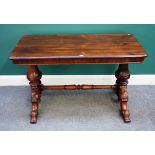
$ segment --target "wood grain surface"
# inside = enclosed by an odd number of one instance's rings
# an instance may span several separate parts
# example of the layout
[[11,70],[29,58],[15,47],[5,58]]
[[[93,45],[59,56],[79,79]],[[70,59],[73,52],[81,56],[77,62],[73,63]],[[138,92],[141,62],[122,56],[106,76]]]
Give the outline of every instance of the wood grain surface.
[[83,64],[88,63],[92,64],[99,63],[103,64],[114,63],[122,63],[124,60],[124,63],[140,63],[144,61],[144,59],[147,55],[145,51],[134,37],[130,34],[73,34],[68,34],[64,35],[29,35],[22,37],[11,54],[9,58],[15,62],[13,63],[22,64],[42,64],[46,65],[51,64]]

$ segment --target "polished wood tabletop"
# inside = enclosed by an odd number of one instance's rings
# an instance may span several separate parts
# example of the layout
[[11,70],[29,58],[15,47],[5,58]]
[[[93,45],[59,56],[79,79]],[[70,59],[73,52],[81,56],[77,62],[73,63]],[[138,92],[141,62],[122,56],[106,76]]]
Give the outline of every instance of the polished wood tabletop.
[[62,34],[57,35],[29,35],[23,36],[11,54],[10,59],[14,61],[14,63],[22,65],[33,64],[45,65],[52,64],[96,64],[94,63],[103,64],[114,64],[119,63],[117,64],[124,63],[139,63],[143,62],[145,57],[147,55],[145,51],[134,37],[130,34]]

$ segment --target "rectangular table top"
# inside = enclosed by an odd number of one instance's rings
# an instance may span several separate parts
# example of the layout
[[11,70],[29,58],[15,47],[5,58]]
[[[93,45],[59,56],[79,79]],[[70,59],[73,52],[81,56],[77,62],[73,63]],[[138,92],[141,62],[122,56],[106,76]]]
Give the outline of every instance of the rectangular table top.
[[10,59],[15,63],[20,65],[35,64],[45,65],[52,64],[93,64],[97,63],[101,64],[130,63],[140,63],[144,61],[144,59],[147,55],[145,51],[134,37],[130,34],[65,34],[61,35],[31,35],[23,36],[11,54]]

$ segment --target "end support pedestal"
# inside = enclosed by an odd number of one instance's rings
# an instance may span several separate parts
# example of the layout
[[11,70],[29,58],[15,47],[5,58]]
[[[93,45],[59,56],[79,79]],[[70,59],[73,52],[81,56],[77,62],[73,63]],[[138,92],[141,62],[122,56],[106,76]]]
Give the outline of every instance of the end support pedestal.
[[129,112],[127,102],[128,104],[128,97],[127,88],[128,80],[130,77],[129,69],[128,68],[128,64],[120,64],[117,71],[116,71],[115,75],[117,79],[116,82],[117,90],[117,94],[120,102],[121,112],[124,122],[128,123],[131,122],[130,118],[130,114]]
[[30,116],[30,123],[37,123],[38,113],[39,108],[39,104],[41,96],[41,80],[40,80],[42,76],[42,75],[37,66],[33,65],[31,67],[30,65],[28,70],[27,77],[27,78],[30,82],[29,83],[31,87],[31,94],[32,110]]

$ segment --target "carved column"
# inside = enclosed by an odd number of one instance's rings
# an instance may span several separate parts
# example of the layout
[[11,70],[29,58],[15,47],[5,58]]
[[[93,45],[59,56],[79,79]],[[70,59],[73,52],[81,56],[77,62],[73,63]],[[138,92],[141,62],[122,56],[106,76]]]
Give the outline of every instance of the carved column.
[[31,97],[32,107],[31,116],[30,114],[31,119],[30,122],[32,123],[36,123],[37,121],[38,113],[39,105],[41,94],[41,80],[40,80],[42,76],[42,75],[37,66],[33,65],[29,66],[29,67],[27,75],[27,78],[30,82],[29,83],[31,87]]
[[130,77],[129,69],[128,68],[128,64],[120,64],[117,71],[116,71],[115,75],[117,79],[116,82],[117,90],[117,94],[120,101],[121,112],[124,120],[126,122],[128,122],[132,121],[130,119],[130,115],[127,104],[128,102],[128,97],[127,88],[128,80]]

